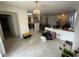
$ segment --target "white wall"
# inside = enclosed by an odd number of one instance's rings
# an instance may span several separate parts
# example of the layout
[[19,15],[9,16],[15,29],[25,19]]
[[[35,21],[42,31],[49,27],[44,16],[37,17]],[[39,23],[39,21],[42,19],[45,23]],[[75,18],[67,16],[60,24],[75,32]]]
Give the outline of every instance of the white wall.
[[56,22],[58,19],[56,15],[52,15],[48,17],[48,24],[54,26],[52,25],[56,25]]
[[[14,35],[16,35],[15,29],[14,26],[15,28],[14,24],[15,24],[13,21],[14,20],[11,14],[9,17],[8,15],[8,19],[9,27],[11,31],[12,35],[16,36]],[[18,25],[16,25],[16,26],[17,26]]]
[[77,13],[77,18],[74,28],[75,26],[75,35],[74,42],[73,49],[77,49],[79,46],[79,7],[76,7]]
[[40,21],[44,24],[46,24],[46,16],[42,15]]
[[[48,24],[51,25],[56,25],[56,21],[58,20],[57,15],[49,15],[47,16],[48,18]],[[46,23],[46,15],[42,15],[41,17],[41,21],[44,25]]]
[[12,13],[12,14],[10,18],[11,19],[9,19],[12,24],[10,28],[13,27],[12,30],[13,28],[12,32],[14,32],[14,36],[19,36],[20,32],[19,28],[19,24],[17,18],[17,14],[16,13]]

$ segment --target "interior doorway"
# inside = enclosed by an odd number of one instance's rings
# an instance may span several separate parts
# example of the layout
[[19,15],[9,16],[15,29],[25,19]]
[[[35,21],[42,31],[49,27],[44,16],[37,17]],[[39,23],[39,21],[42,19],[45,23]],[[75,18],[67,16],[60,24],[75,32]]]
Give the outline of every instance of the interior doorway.
[[[8,51],[10,51],[12,47],[11,46],[15,43],[10,39],[9,38],[15,37],[14,34],[15,33],[14,30],[15,32],[13,25],[13,20],[12,22],[13,18],[12,20],[12,15],[8,14],[0,14],[0,27],[1,25],[0,30],[1,33],[0,33],[2,37],[2,42],[3,40],[4,47],[6,54],[10,52]],[[17,25],[16,24],[16,26],[17,26]],[[11,47],[11,48],[10,49],[10,47]]]
[[[19,24],[18,17],[17,13],[13,12],[4,11],[0,11],[0,33],[1,39],[0,43],[2,44],[4,44],[0,46],[2,46],[2,50],[0,49],[2,52],[1,53],[4,57],[4,55],[8,55],[12,50],[13,52],[12,48],[13,50],[16,44],[14,43],[18,40],[19,42],[18,37],[20,40],[20,31]],[[2,43],[1,42],[2,40]]]
[[33,17],[32,16],[28,16],[28,24],[29,30],[34,30],[34,26]]
[[10,16],[11,15],[0,14],[0,20],[3,33],[4,37],[5,38],[13,36],[12,35],[10,24],[9,20]]

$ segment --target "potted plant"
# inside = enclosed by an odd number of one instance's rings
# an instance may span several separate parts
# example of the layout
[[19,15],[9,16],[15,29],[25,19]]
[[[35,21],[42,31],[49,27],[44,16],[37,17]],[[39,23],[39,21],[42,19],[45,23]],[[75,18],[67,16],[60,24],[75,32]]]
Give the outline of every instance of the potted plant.
[[79,50],[78,49],[73,51],[72,51],[72,44],[70,45],[71,47],[70,49],[68,49],[64,46],[67,46],[65,45],[69,43],[66,41],[65,42],[63,45],[63,48],[59,47],[59,48],[62,52],[61,57],[76,57],[79,52]]

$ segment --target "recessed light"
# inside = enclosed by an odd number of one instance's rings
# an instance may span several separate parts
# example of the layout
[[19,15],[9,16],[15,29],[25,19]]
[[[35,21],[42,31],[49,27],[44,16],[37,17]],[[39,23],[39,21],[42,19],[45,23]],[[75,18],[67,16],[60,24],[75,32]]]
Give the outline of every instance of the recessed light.
[[61,15],[64,16],[64,14]]

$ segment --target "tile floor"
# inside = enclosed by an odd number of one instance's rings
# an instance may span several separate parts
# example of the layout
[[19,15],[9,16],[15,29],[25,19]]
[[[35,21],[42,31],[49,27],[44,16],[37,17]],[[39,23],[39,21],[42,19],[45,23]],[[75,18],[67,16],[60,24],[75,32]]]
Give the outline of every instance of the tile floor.
[[6,39],[6,45],[7,43],[6,49],[7,53],[7,57],[60,57],[61,53],[60,49],[59,51],[59,46],[62,46],[63,42],[62,40],[57,39],[53,40],[49,40],[46,42],[41,41],[40,39],[41,33],[37,32],[31,31],[32,35],[32,37],[27,39],[22,39],[15,37],[13,37]]

